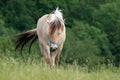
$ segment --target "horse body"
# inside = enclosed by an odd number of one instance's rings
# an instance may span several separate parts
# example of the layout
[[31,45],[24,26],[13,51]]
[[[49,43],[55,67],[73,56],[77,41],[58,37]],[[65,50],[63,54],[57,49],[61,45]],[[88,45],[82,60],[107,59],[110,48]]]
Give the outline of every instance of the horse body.
[[22,51],[22,49],[26,43],[30,41],[31,40],[32,40],[30,46],[30,48],[32,44],[38,37],[39,43],[39,44],[41,51],[42,54],[47,63],[52,64],[50,65],[55,66],[55,61],[58,65],[59,59],[59,58],[61,51],[63,47],[64,42],[65,42],[66,35],[64,22],[61,11],[58,8],[52,13],[44,15],[38,20],[37,24],[37,28],[23,33],[18,35],[17,36],[17,42],[16,49],[20,47],[21,49]]

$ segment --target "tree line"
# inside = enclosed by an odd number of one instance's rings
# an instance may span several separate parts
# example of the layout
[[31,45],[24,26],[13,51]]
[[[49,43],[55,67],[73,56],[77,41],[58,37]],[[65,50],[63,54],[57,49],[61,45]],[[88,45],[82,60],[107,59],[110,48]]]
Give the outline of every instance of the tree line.
[[[65,18],[65,23],[67,32],[67,37],[64,48],[61,55],[61,63],[72,63],[72,65],[75,61],[77,64],[84,65],[84,64],[93,65],[105,63],[106,64],[111,64],[111,63],[117,66],[119,66],[120,62],[120,8],[120,1],[118,0],[70,0],[72,1],[66,0],[28,0],[0,0],[0,54],[3,55],[10,55],[15,56],[14,47],[14,39],[13,37],[16,33],[25,31],[36,27],[37,20],[43,15],[49,13],[53,10],[58,6],[62,10],[64,18]],[[37,46],[33,46],[33,50],[32,55],[36,55],[33,53],[39,54],[40,52],[38,51],[39,49],[37,43],[36,44]]]

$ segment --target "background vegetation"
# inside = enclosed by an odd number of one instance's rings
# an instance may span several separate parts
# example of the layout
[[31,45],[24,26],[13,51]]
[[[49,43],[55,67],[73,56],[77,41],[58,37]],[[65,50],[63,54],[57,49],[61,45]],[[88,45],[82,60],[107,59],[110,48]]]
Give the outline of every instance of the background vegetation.
[[68,63],[73,64],[77,64],[83,66],[88,65],[91,69],[92,67],[90,66],[95,66],[101,64],[105,64],[107,65],[111,64],[118,67],[120,64],[120,0],[28,0],[0,0],[0,59],[3,59],[3,57],[7,57],[9,58],[11,57],[15,59],[22,58],[23,61],[27,61],[30,57],[32,59],[41,60],[41,56],[39,47],[37,41],[32,47],[31,54],[28,53],[28,49],[29,48],[25,47],[21,58],[20,56],[21,56],[19,51],[14,52],[15,43],[14,45],[15,40],[14,35],[20,32],[21,32],[35,28],[36,28],[36,24],[38,19],[43,15],[49,13],[53,10],[58,6],[62,11],[65,19],[65,23],[67,32],[67,38],[61,55],[61,59],[60,63],[63,64]]

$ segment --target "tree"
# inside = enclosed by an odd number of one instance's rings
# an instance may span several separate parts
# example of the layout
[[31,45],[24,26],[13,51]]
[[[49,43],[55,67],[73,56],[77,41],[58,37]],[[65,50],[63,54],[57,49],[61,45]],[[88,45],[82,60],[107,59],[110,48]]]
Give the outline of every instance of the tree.
[[84,22],[74,21],[74,27],[72,27],[72,29],[73,30],[67,29],[68,30],[67,35],[67,39],[64,50],[64,55],[61,56],[66,56],[64,60],[67,62],[71,63],[75,61],[76,61],[80,64],[86,63],[86,60],[90,62],[88,63],[92,65],[95,64],[96,64],[105,60],[103,58],[107,59],[108,58],[112,59],[112,55],[110,51],[109,44],[107,37],[107,35],[98,28],[97,28],[93,26],[91,26]]
[[35,21],[32,15],[32,11],[31,10],[33,6],[34,8],[34,4],[33,2],[31,6],[30,2],[31,4],[31,1],[27,2],[26,0],[20,0],[22,1],[16,0],[11,0],[7,1],[6,5],[3,10],[3,14],[5,17],[5,21],[7,24],[5,25],[9,26],[13,26],[15,30],[16,29],[21,30],[28,29],[34,27],[35,23]]
[[[119,35],[120,29],[120,11],[119,9],[120,1],[116,1],[118,2],[108,3],[100,6],[100,9],[96,10],[95,11],[93,15],[94,19],[94,25],[98,27],[106,33],[107,33],[110,45],[110,49],[113,55],[117,57],[114,59],[117,63],[118,65],[120,62],[120,56],[119,58],[120,54],[120,44],[119,46],[120,42],[120,33]],[[116,60],[117,58],[117,62]]]

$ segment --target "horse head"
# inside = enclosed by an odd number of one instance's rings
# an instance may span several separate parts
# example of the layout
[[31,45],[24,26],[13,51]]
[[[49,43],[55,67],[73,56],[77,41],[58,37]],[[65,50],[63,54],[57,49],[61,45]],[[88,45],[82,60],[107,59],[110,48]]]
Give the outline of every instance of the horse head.
[[49,14],[48,16],[49,16],[48,22],[50,26],[49,30],[50,28],[49,33],[49,38],[50,46],[50,50],[51,52],[56,51],[60,44],[60,42],[59,38],[61,34],[63,31],[64,26],[64,22],[61,11],[59,9],[58,11],[58,7],[54,12]]

